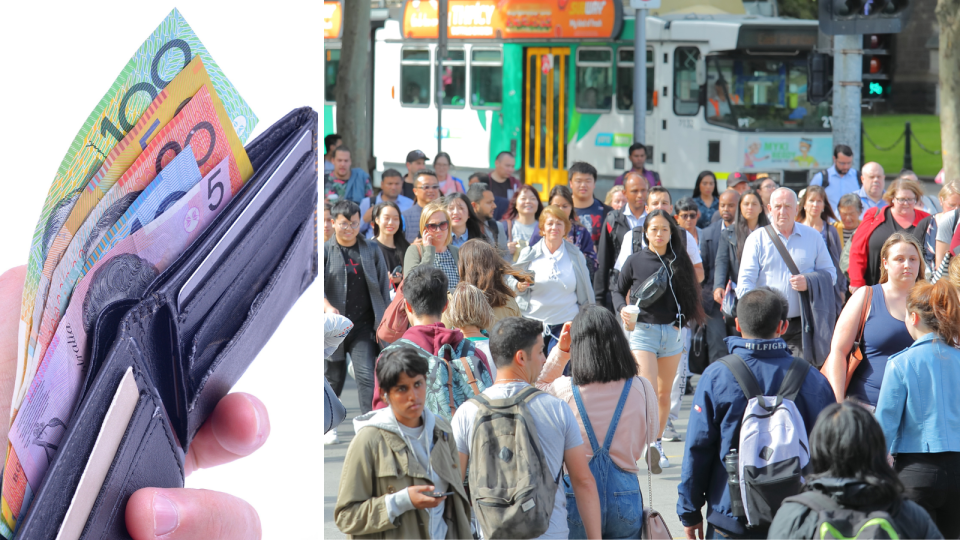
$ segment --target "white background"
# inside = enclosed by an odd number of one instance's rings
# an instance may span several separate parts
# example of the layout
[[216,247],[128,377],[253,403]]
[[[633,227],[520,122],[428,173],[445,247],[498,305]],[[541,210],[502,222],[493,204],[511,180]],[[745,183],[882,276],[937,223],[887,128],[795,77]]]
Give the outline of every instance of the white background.
[[[4,51],[0,79],[0,272],[27,262],[30,240],[49,187],[73,137],[134,52],[174,7],[178,8],[211,55],[260,119],[249,142],[295,107],[309,105],[319,112],[322,132],[322,55],[321,2],[221,2],[180,0],[175,3],[120,2],[5,2],[0,18],[0,50]],[[319,277],[292,310],[234,390],[252,393],[266,403],[273,431],[264,447],[252,456],[229,465],[197,472],[187,479],[187,487],[226,491],[251,502],[260,514],[265,538],[319,538],[322,512],[322,345],[320,337],[321,282]]]

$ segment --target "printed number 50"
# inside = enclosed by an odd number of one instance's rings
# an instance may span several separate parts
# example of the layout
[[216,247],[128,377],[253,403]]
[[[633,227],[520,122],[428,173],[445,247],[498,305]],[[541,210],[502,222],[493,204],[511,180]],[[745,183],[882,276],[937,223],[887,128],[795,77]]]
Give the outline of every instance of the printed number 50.
[[208,201],[213,199],[214,191],[219,191],[216,202],[209,205],[209,210],[213,211],[217,209],[223,200],[224,192],[224,187],[221,181],[215,181],[220,172],[220,169],[216,169],[208,178]]

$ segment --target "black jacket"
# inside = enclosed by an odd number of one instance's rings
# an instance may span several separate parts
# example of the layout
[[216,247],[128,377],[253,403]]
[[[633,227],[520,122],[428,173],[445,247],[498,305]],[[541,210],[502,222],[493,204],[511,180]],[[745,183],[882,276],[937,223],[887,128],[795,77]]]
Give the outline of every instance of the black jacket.
[[739,260],[737,256],[737,239],[734,225],[725,229],[721,232],[715,261],[714,270],[713,289],[726,287],[728,279],[732,280],[736,282],[738,278],[739,268]]
[[594,274],[594,290],[597,304],[604,305],[606,294],[616,289],[619,272],[613,269],[621,247],[624,236],[631,230],[629,223],[622,210],[615,210],[608,213],[603,226],[598,244],[596,248],[598,265],[597,270]]
[[718,221],[713,223],[699,233],[699,245],[704,272],[704,281],[701,287],[702,304],[708,317],[716,317],[720,315],[720,307],[713,299],[714,268],[716,263],[718,248],[720,244],[722,221]]
[[[812,481],[809,485],[810,489],[815,489],[831,497],[844,507],[867,511],[887,510],[894,520],[893,524],[901,538],[920,538],[929,539],[944,538],[925,510],[913,501],[903,499],[891,507],[889,501],[882,501],[876,487],[859,480],[847,478],[822,478]],[[787,539],[807,539],[820,538],[816,527],[819,520],[817,512],[799,502],[790,501],[783,504],[778,511],[769,529],[768,538]]]

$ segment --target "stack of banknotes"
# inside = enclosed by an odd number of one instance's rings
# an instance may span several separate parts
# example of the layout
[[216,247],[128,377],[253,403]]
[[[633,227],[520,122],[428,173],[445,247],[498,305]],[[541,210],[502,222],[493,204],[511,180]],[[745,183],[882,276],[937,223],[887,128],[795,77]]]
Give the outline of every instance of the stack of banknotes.
[[77,134],[57,170],[33,234],[20,315],[17,371],[2,482],[0,533],[10,540],[29,508],[74,412],[90,354],[88,339],[97,316],[111,301],[138,297],[203,231],[254,173],[243,145],[258,123],[255,115],[178,11],[169,14],[129,60]]

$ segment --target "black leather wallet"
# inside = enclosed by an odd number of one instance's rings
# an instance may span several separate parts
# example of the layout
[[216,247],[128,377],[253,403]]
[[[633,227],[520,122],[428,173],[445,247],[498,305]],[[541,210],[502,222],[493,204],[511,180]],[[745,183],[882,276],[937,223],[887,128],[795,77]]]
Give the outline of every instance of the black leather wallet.
[[[101,312],[94,327],[89,367],[77,407],[57,452],[15,538],[24,540],[62,538],[128,538],[124,516],[125,503],[136,490],[145,487],[184,487],[184,457],[195,434],[222,397],[227,394],[271,336],[289,310],[318,274],[317,223],[318,180],[317,113],[308,107],[291,112],[245,148],[256,173],[201,236],[137,298],[115,302]],[[108,426],[112,429],[119,442],[111,446]],[[126,399],[130,410],[121,410]]]

